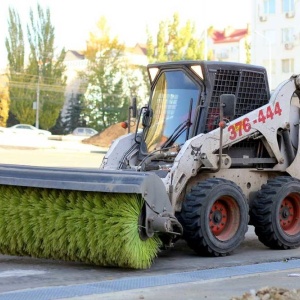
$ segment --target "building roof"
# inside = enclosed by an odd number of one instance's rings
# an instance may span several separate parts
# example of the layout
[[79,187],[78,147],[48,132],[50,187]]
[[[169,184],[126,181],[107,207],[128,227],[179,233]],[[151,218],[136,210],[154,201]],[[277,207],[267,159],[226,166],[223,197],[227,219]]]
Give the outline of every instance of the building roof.
[[135,46],[131,47],[126,47],[126,51],[133,54],[138,55],[147,55],[147,49],[146,45],[138,43]]
[[213,40],[214,44],[225,43],[231,43],[238,42],[242,39],[249,34],[248,29],[249,28],[239,29],[234,29],[230,27],[228,27],[221,31],[216,30],[212,32],[211,39]]
[[68,50],[66,54],[66,59],[64,60],[83,60],[85,57],[82,51],[74,50]]

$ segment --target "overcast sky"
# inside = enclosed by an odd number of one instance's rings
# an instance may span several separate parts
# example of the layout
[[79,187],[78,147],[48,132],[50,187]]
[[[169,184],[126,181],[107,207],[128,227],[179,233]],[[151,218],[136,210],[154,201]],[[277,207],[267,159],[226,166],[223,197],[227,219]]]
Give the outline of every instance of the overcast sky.
[[149,1],[137,0],[97,0],[86,0],[82,1],[66,0],[1,0],[0,21],[0,69],[6,62],[6,57],[5,40],[7,33],[8,7],[10,6],[18,11],[22,22],[24,23],[23,30],[26,35],[26,26],[28,22],[30,7],[35,11],[38,2],[44,9],[50,7],[51,19],[55,29],[55,39],[58,49],[62,48],[80,50],[84,48],[90,32],[95,28],[97,22],[101,16],[106,16],[112,35],[117,35],[122,42],[132,45],[138,42],[146,42],[146,31],[147,25],[152,32],[157,33],[159,22],[166,19],[171,19],[174,13],[178,12],[181,20],[184,21],[188,19],[195,21],[200,33],[203,24],[214,25],[215,28],[222,28],[228,26],[232,26],[238,28],[245,28],[250,21],[251,17],[251,0],[153,0]]

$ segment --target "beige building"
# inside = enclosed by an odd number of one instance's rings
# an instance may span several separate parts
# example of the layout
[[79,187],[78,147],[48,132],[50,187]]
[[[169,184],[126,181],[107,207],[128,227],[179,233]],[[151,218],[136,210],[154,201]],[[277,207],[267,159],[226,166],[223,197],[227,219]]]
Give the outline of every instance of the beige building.
[[251,54],[252,58],[252,63],[265,66],[268,72],[270,88],[273,89],[284,80],[288,79],[291,75],[300,71],[300,20],[300,1],[292,0],[253,0],[251,28],[252,28],[252,50]]

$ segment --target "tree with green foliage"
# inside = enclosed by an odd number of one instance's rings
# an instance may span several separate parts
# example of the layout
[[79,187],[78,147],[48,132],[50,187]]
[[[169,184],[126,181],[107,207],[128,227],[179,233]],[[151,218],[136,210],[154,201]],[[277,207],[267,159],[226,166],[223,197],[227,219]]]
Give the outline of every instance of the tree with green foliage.
[[9,7],[8,31],[10,39],[6,38],[5,44],[7,49],[8,55],[9,66],[11,71],[19,73],[24,71],[25,48],[23,32],[20,20],[19,15],[13,8]]
[[117,38],[111,38],[109,34],[110,30],[107,24],[105,17],[101,17],[97,25],[97,30],[90,34],[85,55],[88,60],[88,64],[87,71],[80,75],[84,78],[87,85],[87,91],[84,97],[83,108],[84,119],[86,120],[87,126],[92,127],[100,131],[110,126],[127,118],[128,108],[130,98],[124,91],[124,79],[122,75],[126,67],[126,63],[123,57],[125,46],[119,42]]
[[33,124],[35,114],[33,108],[33,101],[34,93],[33,89],[34,83],[32,76],[28,76],[25,69],[25,45],[23,32],[19,16],[16,10],[9,8],[8,31],[8,36],[5,41],[5,43],[8,55],[9,71],[9,96],[11,101],[9,109],[11,114],[21,122],[26,123]]
[[179,13],[174,13],[172,21],[160,21],[159,28],[155,42],[153,38],[148,31],[147,44],[147,55],[150,62],[178,61],[179,60],[195,60],[204,58],[204,39],[199,39],[196,35],[195,25],[189,20],[183,25],[185,26],[180,27]]
[[71,98],[70,101],[69,105],[67,109],[67,113],[65,114],[64,121],[64,128],[68,128],[68,133],[72,132],[76,127],[85,127],[86,125],[86,121],[84,120],[83,109],[82,99],[84,99],[84,95],[80,94],[76,94],[76,96]]
[[65,49],[61,50],[57,57],[55,57],[54,38],[55,40],[54,28],[51,23],[51,16],[48,8],[44,11],[38,3],[37,8],[37,15],[35,16],[32,9],[30,9],[30,24],[27,26],[28,40],[30,48],[30,53],[28,59],[28,63],[25,67],[25,45],[22,28],[19,16],[15,9],[9,8],[8,33],[6,40],[6,45],[10,72],[9,85],[9,90],[11,102],[10,111],[21,123],[35,124],[36,120],[36,112],[34,109],[34,104],[37,100],[39,90],[39,117],[38,121],[42,128],[48,129],[54,126],[64,103],[64,92],[66,79],[63,75],[65,68],[63,61],[65,56]]
[[55,48],[54,44],[55,36],[55,29],[51,22],[51,15],[48,7],[44,12],[42,8],[38,3],[37,8],[37,16],[35,17],[32,8],[30,11],[30,24],[27,28],[28,32],[28,37],[30,48],[28,71],[31,74],[35,74],[40,88],[39,103],[39,121],[42,128],[48,129],[54,126],[62,108],[65,100],[64,93],[66,82],[66,78],[63,74],[65,70],[64,60],[66,53],[64,49],[62,49],[56,58],[54,52]]
[[148,102],[150,86],[147,70],[146,66],[144,66],[130,65],[128,61],[128,66],[124,71],[123,73],[125,86],[124,90],[131,100],[135,96],[137,100],[137,106],[139,107],[143,106]]

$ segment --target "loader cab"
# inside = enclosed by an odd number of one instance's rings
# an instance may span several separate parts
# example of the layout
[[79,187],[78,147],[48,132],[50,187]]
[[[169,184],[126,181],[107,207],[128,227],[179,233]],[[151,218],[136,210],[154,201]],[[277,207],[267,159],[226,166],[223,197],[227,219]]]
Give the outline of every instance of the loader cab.
[[147,121],[144,127],[142,140],[144,144],[141,149],[144,154],[149,153],[158,149],[166,149],[170,146],[175,145],[182,145],[187,140],[197,135],[210,132],[218,128],[220,120],[220,95],[227,94],[235,95],[236,101],[236,114],[230,119],[232,120],[242,116],[268,103],[270,96],[266,70],[262,67],[239,63],[206,61],[179,61],[177,62],[171,62],[152,64],[148,65],[148,73],[151,85],[151,91],[149,105],[147,109]]
[[150,77],[152,76],[151,94],[147,119],[148,126],[144,128],[144,139],[146,146],[147,152],[151,152],[159,149],[171,147],[173,145],[181,145],[189,138],[193,136],[197,120],[197,109],[203,89],[203,84],[200,80],[196,80],[194,75],[190,69],[184,66],[172,66],[160,69],[155,67],[149,69]]

